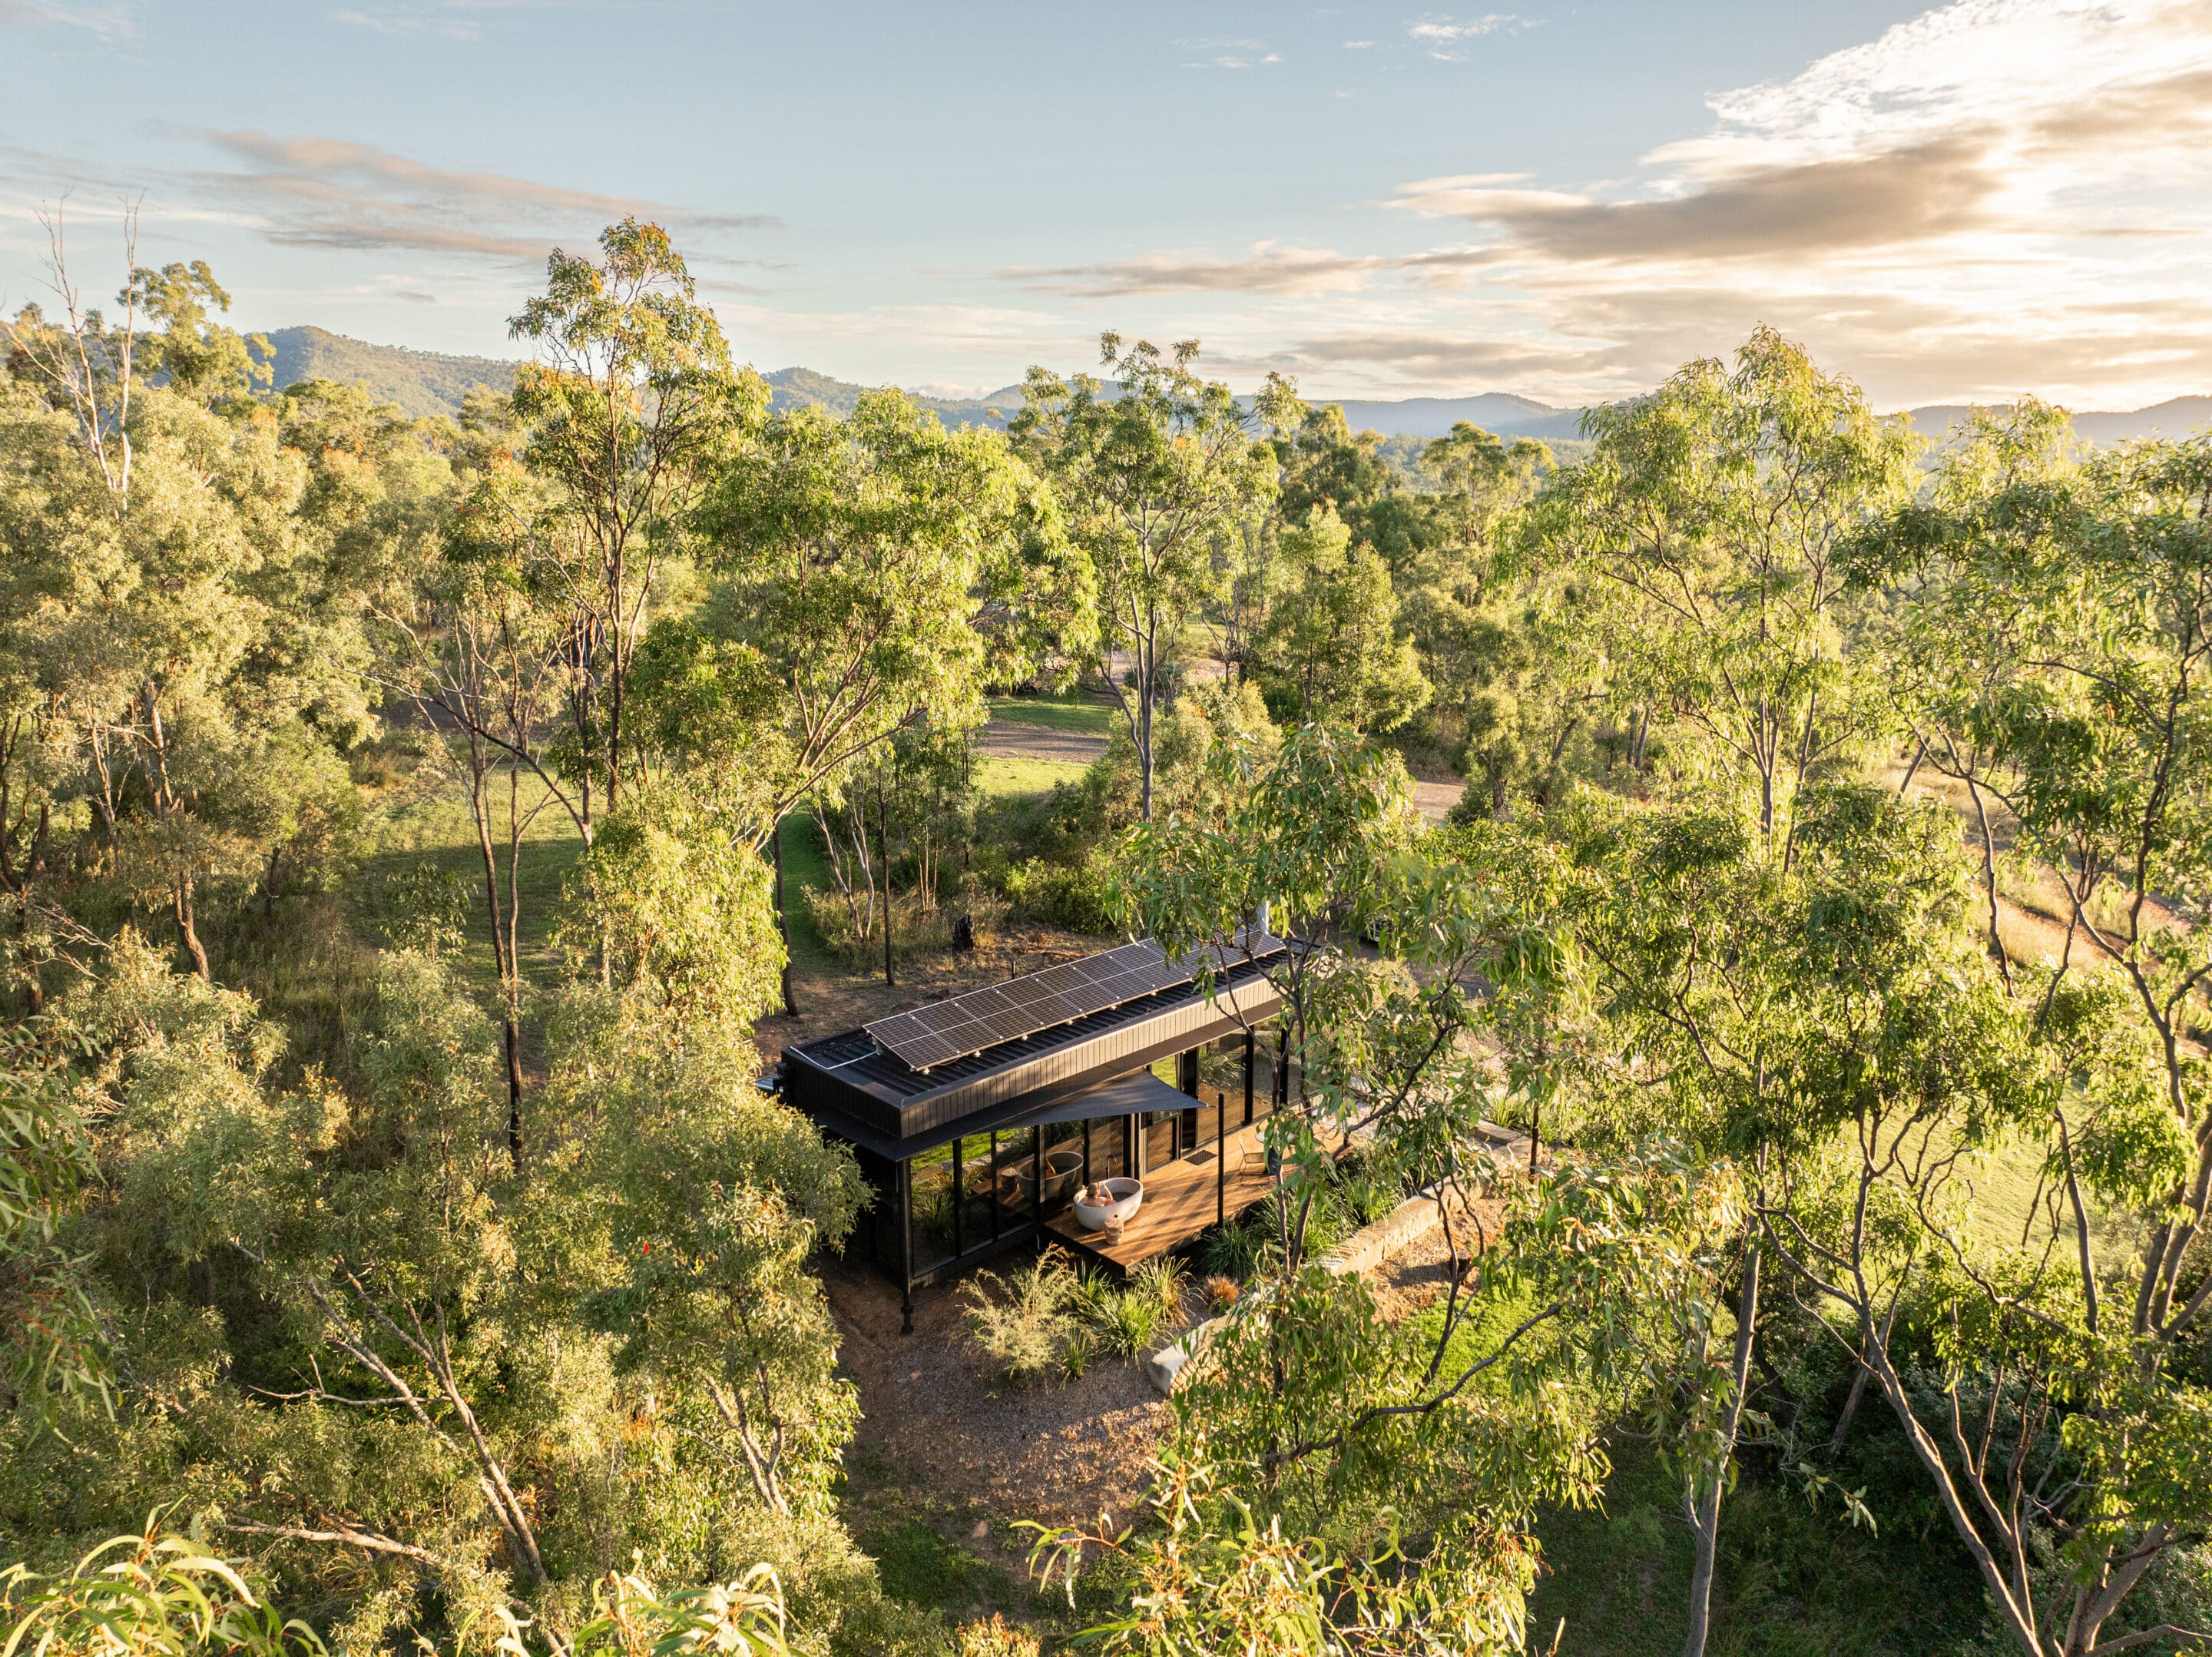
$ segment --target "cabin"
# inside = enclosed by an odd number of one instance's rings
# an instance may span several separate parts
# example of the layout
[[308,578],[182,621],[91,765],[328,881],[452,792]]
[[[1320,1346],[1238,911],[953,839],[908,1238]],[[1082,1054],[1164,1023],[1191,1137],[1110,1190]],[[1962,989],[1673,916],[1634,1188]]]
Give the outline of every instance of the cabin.
[[[1259,1124],[1290,1095],[1281,1047],[1261,1038],[1280,1002],[1267,972],[1286,946],[1255,928],[1220,947],[1174,960],[1148,939],[1067,962],[786,1049],[776,1083],[785,1100],[853,1149],[874,1196],[848,1246],[899,1284],[908,1331],[915,1292],[1018,1243],[1054,1242],[1121,1273],[1173,1250],[1261,1201],[1273,1187]],[[1115,1176],[1140,1180],[1143,1201],[1117,1232],[1086,1228],[1074,1211],[1076,1194]]]

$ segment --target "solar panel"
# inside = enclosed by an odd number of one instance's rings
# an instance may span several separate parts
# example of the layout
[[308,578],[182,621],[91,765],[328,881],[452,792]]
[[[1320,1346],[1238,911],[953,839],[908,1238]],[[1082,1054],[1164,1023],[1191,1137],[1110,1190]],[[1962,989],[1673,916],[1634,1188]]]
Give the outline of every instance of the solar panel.
[[[914,1070],[923,1070],[1192,981],[1197,975],[1200,954],[1172,962],[1158,945],[1145,939],[895,1015],[864,1026],[869,1036]],[[1280,947],[1280,941],[1264,933],[1238,933],[1226,951],[1207,950],[1218,972],[1247,956],[1261,956]]]

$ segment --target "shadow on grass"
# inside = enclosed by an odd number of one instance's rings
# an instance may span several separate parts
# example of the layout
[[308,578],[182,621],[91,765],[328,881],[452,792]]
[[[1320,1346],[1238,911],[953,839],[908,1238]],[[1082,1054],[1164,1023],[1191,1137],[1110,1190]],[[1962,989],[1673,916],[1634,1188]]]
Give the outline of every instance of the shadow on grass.
[[[1977,1650],[1984,1625],[1983,1593],[1971,1564],[1947,1538],[1869,1534],[1844,1524],[1832,1510],[1814,1511],[1800,1495],[1750,1468],[1723,1506],[1709,1652],[1714,1657],[1911,1657]],[[1676,1482],[1646,1446],[1615,1446],[1615,1471],[1606,1489],[1604,1511],[1547,1513],[1538,1526],[1546,1569],[1530,1601],[1529,1641],[1532,1650],[1547,1651],[1563,1617],[1559,1657],[1671,1657],[1683,1648],[1692,1551]]]

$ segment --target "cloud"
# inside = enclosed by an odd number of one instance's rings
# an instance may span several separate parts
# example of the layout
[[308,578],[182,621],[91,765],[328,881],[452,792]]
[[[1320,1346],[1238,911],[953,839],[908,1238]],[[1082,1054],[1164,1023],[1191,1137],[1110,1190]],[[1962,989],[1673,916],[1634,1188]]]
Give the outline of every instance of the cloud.
[[132,44],[139,36],[135,19],[122,5],[111,3],[83,4],[73,0],[0,0],[0,28],[48,27],[81,31],[99,45],[109,46]]
[[1881,155],[1751,169],[1668,199],[1602,203],[1561,193],[1503,188],[1468,180],[1430,179],[1399,187],[1397,203],[1425,216],[1451,216],[1502,228],[1522,252],[1565,260],[1716,259],[1812,255],[1918,241],[1971,231],[1984,224],[2001,186],[1982,134],[1959,134]]
[[198,173],[193,186],[253,215],[264,235],[278,243],[349,248],[404,249],[536,260],[558,240],[586,236],[608,222],[632,214],[696,233],[774,228],[777,221],[763,216],[710,213],[646,199],[581,191],[496,174],[444,169],[366,144],[317,137],[278,137],[249,130],[202,134],[207,142],[246,170]]
[[342,26],[362,28],[396,38],[434,38],[462,42],[481,40],[483,27],[476,18],[411,9],[339,9],[326,13],[327,21]]
[[1213,259],[1160,254],[1134,259],[1058,267],[1012,267],[997,272],[1001,278],[1035,291],[1078,297],[1102,297],[1185,292],[1305,295],[1352,292],[1367,287],[1376,275],[1401,271],[1424,272],[1441,277],[1494,261],[1497,255],[1483,249],[1444,248],[1404,255],[1347,255],[1324,249],[1301,249],[1262,242],[1244,257]]
[[[1401,225],[1455,225],[1453,242],[1425,249],[1267,241],[1228,255],[1185,251],[999,272],[1029,289],[1085,299],[1182,295],[1185,310],[1212,306],[1214,360],[1276,367],[1382,395],[1504,385],[1561,402],[1645,389],[1686,359],[1725,355],[1759,323],[1778,326],[1890,405],[2039,392],[2087,405],[2130,406],[2212,384],[2212,0],[1954,0],[1787,76],[1714,95],[1706,123],[1646,153],[1627,177],[1597,187],[1563,178],[1465,169],[1405,182],[1380,200]],[[1466,20],[1431,15],[1407,26],[1415,45],[1446,52],[1511,25],[1507,14]],[[1198,327],[1188,316],[1155,327]]]
[[1406,24],[1406,34],[1426,51],[1428,56],[1444,61],[1459,61],[1464,58],[1463,43],[1486,36],[1535,27],[1540,21],[1518,15],[1492,13],[1463,22],[1442,15],[1415,20]]
[[1275,65],[1282,62],[1281,53],[1269,50],[1264,41],[1250,39],[1186,39],[1176,43],[1182,49],[1200,54],[1200,60],[1185,64],[1187,68],[1215,68],[1233,70]]
[[419,305],[435,305],[438,302],[436,296],[431,294],[415,290],[403,289],[394,289],[392,296],[406,302]]

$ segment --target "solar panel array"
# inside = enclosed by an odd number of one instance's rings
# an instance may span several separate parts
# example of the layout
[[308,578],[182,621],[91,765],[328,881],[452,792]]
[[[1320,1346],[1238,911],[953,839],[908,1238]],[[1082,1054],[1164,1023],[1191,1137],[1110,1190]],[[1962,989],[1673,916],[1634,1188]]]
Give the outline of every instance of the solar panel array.
[[[867,1024],[864,1028],[875,1041],[915,1070],[923,1070],[1192,981],[1196,971],[1191,962],[1170,962],[1158,944],[1146,939]],[[1271,938],[1259,938],[1252,953],[1263,953],[1276,942]],[[1236,944],[1240,955],[1244,947],[1241,935]]]

